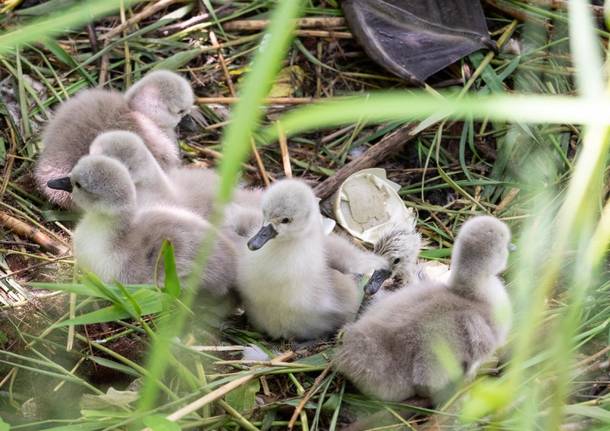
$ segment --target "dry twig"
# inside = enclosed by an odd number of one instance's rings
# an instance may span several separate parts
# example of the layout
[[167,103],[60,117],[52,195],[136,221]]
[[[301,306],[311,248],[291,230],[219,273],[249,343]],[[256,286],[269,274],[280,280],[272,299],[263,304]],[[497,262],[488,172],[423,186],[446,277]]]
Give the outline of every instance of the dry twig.
[[[268,105],[296,105],[307,104],[317,102],[321,100],[319,99],[308,97],[278,97],[276,98],[267,98],[264,103]],[[228,105],[237,103],[240,99],[237,97],[199,97],[195,100],[197,104],[224,104]]]
[[100,37],[101,40],[107,40],[119,34],[125,30],[129,27],[153,15],[159,11],[181,0],[161,0],[157,2],[150,5],[134,15],[129,19],[123,23],[109,31]]
[[283,167],[286,178],[292,178],[292,170],[290,162],[290,158],[286,136],[281,127],[281,125],[278,121],[277,126],[279,130],[279,138],[278,140],[280,148],[282,160]]
[[[194,412],[208,404],[222,397],[233,390],[247,383],[255,378],[257,374],[250,374],[237,379],[226,384],[187,405],[168,416],[165,418],[174,422]],[[272,363],[285,361],[294,356],[294,352],[288,351],[271,360]]]
[[390,155],[395,153],[402,149],[405,144],[413,139],[417,135],[413,132],[417,126],[408,124],[401,127],[392,133],[387,135],[376,144],[370,147],[364,154],[348,163],[339,169],[330,177],[318,185],[315,189],[316,194],[320,199],[325,199],[331,196],[343,181],[352,174],[360,170],[374,167]]
[[353,39],[352,33],[348,32],[331,31],[319,30],[296,30],[295,35],[299,37],[316,37],[321,38],[342,39]]
[[523,22],[527,22],[535,24],[539,26],[545,27],[549,24],[547,22],[536,17],[529,13],[523,11],[522,9],[514,7],[509,4],[495,0],[484,0],[488,5],[501,12],[519,21]]
[[295,409],[291,418],[288,425],[288,429],[291,430],[293,429],[300,414],[306,404],[317,391],[319,388],[323,380],[331,369],[332,365],[329,363],[328,365],[322,372],[315,380],[312,386],[308,392],[299,403]]
[[52,239],[38,229],[30,225],[3,212],[0,212],[0,223],[20,236],[30,239],[38,244],[46,250],[56,255],[63,255],[68,253],[69,249],[63,245]]
[[[213,46],[217,49],[218,59],[224,74],[230,93],[233,98],[236,98],[237,94],[231,77],[219,43],[214,32],[210,30],[210,40]],[[251,141],[251,150],[253,153],[259,172],[259,174],[265,185],[265,186],[269,186],[269,179],[264,164],[253,139]]]
[[[309,17],[297,20],[297,28],[330,28],[345,27],[346,24],[344,18],[334,17]],[[265,29],[269,22],[268,20],[252,19],[247,20],[237,20],[228,22],[222,25],[225,31],[241,30],[250,31],[256,31]]]

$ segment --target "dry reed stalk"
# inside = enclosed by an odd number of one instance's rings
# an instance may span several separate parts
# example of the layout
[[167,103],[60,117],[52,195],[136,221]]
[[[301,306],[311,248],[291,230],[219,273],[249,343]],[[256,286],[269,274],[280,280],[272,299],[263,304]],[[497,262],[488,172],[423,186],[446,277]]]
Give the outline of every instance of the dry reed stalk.
[[292,170],[290,160],[290,158],[286,136],[282,129],[280,123],[277,124],[279,131],[279,138],[278,140],[280,148],[282,160],[283,167],[286,178],[292,178]]
[[26,223],[3,212],[0,212],[0,223],[18,235],[30,239],[38,244],[46,250],[56,255],[63,255],[68,253],[69,249],[63,245],[52,239],[35,227],[31,226]]
[[139,12],[135,14],[129,19],[101,36],[100,39],[103,40],[107,40],[121,33],[129,27],[139,22],[144,19],[149,17],[153,15],[159,11],[182,0],[161,0],[143,9]]
[[[345,27],[346,24],[344,18],[334,17],[309,17],[297,20],[297,28],[330,28]],[[223,25],[223,29],[227,31],[237,30],[256,31],[266,28],[269,22],[268,20],[254,19],[250,19],[246,20],[237,20],[228,22]]]
[[[218,59],[222,69],[232,97],[236,98],[237,94],[225,60],[220,46],[214,32],[211,30],[209,34],[212,45],[217,49]],[[251,140],[251,149],[253,153],[260,176],[266,186],[269,186],[269,178],[263,162],[255,143],[254,140]]]
[[[228,393],[256,378],[256,374],[251,374],[239,378],[222,386],[187,405],[167,416],[166,419],[174,422],[194,412],[208,404],[219,399]],[[294,356],[294,352],[290,351],[282,354],[271,360],[271,363],[286,361]],[[150,431],[148,428],[146,431]]]
[[[277,97],[275,98],[268,98],[265,100],[265,104],[270,105],[296,105],[307,104],[317,102],[321,100],[319,99],[308,97]],[[237,97],[199,97],[195,99],[197,104],[214,104],[229,105],[237,103],[240,99]]]

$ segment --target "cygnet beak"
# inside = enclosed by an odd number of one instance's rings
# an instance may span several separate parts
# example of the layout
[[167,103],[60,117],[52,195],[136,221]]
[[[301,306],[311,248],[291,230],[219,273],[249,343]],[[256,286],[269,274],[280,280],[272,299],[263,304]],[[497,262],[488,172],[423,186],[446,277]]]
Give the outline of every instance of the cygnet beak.
[[178,124],[178,130],[180,134],[187,133],[193,133],[197,131],[198,130],[198,126],[195,120],[190,113],[189,114],[184,115]]
[[249,249],[253,251],[257,250],[261,248],[270,240],[277,236],[278,233],[275,229],[272,224],[267,224],[269,225],[264,226],[248,241],[247,245]]
[[391,270],[383,269],[375,270],[368,282],[364,288],[365,293],[371,295],[375,294],[379,290],[383,284],[392,274]]
[[59,178],[47,181],[47,186],[52,189],[65,191],[71,193],[73,189],[71,181],[69,176]]

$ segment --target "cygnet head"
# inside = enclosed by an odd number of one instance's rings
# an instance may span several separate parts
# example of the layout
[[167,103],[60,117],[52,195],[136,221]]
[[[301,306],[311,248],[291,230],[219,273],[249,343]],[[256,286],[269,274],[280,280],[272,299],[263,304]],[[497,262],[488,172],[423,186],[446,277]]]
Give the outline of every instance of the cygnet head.
[[89,155],[80,159],[71,172],[70,176],[56,179],[49,181],[47,185],[50,189],[62,190],[72,193],[72,199],[79,207],[88,212],[95,212],[110,215],[118,214],[133,207],[136,197],[136,191],[127,169],[118,161],[108,157],[99,155]]
[[190,84],[186,79],[173,72],[165,70],[158,70],[150,73],[136,83],[126,92],[125,96],[130,107],[146,116],[163,129],[174,129],[184,117],[190,113],[194,102],[194,94]]
[[148,179],[152,176],[158,175],[155,169],[157,163],[152,155],[142,140],[137,134],[127,131],[120,130],[107,132],[98,135],[91,145],[89,152],[90,155],[103,155],[120,161],[127,169],[134,183],[137,184]]
[[311,227],[317,223],[321,229],[322,227],[318,201],[311,188],[302,181],[291,179],[286,179],[277,182],[267,189],[262,198],[263,226],[248,242],[249,250],[258,250],[271,240],[288,240],[298,238],[309,233]]
[[365,287],[365,291],[369,294],[375,294],[385,281],[390,278],[396,278],[404,282],[409,282],[414,275],[421,244],[421,238],[420,234],[416,232],[414,226],[390,225],[382,234],[374,246],[374,253],[386,258],[387,267],[378,269],[373,274]]
[[452,255],[451,270],[457,274],[463,273],[469,276],[495,276],[506,269],[510,244],[510,231],[507,225],[496,218],[491,216],[477,216],[465,222],[458,233]]

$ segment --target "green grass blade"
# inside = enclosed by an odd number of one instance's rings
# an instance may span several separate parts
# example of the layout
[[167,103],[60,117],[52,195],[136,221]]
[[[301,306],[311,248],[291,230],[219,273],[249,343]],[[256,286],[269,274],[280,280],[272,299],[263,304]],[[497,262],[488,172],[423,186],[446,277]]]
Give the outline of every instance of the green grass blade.
[[[407,94],[402,91],[386,91],[384,92],[372,92],[363,96],[337,98],[295,109],[284,115],[279,120],[287,136],[319,129],[349,124],[361,121],[366,124],[376,124],[388,121],[401,121],[424,120],[432,117],[465,120],[469,119],[518,122],[534,124],[549,123],[594,124],[610,123],[610,102],[606,100],[589,101],[571,97],[559,96],[525,95],[490,95],[486,96],[468,95],[458,98],[456,94],[443,94],[445,98],[433,96],[420,91]],[[278,135],[277,126],[271,125],[264,129],[260,137],[268,142],[276,140]]]
[[603,97],[605,93],[605,87],[602,72],[603,70],[601,56],[599,48],[599,41],[594,32],[594,25],[590,10],[590,3],[585,0],[572,0],[568,2],[570,25],[570,37],[571,55],[576,68],[576,77],[579,88],[581,92],[585,97],[593,99]]
[[80,316],[57,323],[55,327],[101,323],[115,321],[137,317],[139,311],[140,316],[144,316],[159,313],[163,310],[163,302],[160,294],[150,290],[141,290],[132,295],[133,300],[137,302],[138,306],[138,310],[134,310],[131,306],[114,305],[81,315]]
[[[277,4],[256,56],[253,61],[252,69],[246,77],[241,90],[241,98],[232,115],[232,120],[223,139],[224,155],[219,170],[221,181],[217,197],[220,206],[229,200],[238,177],[242,164],[249,152],[252,135],[262,115],[260,108],[272,85],[281,66],[281,61],[287,51],[302,4],[302,0],[287,0]],[[140,412],[148,410],[154,405],[158,391],[157,380],[164,375],[169,357],[167,349],[167,339],[181,332],[185,319],[185,312],[181,309],[173,320],[163,322],[149,355],[148,362],[151,371],[144,383],[138,408]],[[215,235],[210,235],[204,242],[195,261],[195,270],[187,279],[185,285],[186,296],[184,302],[188,308],[193,300],[194,294],[200,282],[201,273],[205,268],[210,251],[215,240]],[[221,211],[218,205],[211,220],[213,225],[218,226],[221,220]]]
[[223,140],[224,156],[219,167],[221,182],[219,192],[219,199],[225,203],[230,198],[242,164],[250,152],[250,142],[262,116],[261,106],[265,98],[271,89],[293,35],[293,31],[296,24],[295,19],[300,13],[303,1],[299,0],[284,0],[278,4],[260,46],[257,54],[253,61],[251,70],[245,78],[243,86],[240,90],[240,100],[232,113],[232,120],[226,130]]
[[169,241],[164,241],[161,250],[164,261],[164,281],[165,293],[174,298],[179,298],[181,289],[180,286],[180,280],[177,272],[173,246]]
[[0,35],[0,55],[19,45],[36,42],[48,37],[56,36],[67,31],[68,29],[77,27],[86,23],[94,19],[108,14],[118,10],[122,2],[127,6],[136,3],[141,0],[92,0],[81,4],[77,4],[63,11],[55,13],[48,17],[37,19],[10,32]]

